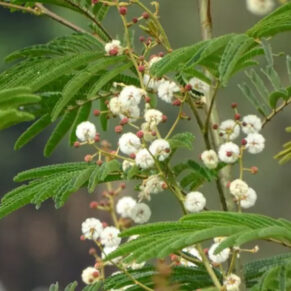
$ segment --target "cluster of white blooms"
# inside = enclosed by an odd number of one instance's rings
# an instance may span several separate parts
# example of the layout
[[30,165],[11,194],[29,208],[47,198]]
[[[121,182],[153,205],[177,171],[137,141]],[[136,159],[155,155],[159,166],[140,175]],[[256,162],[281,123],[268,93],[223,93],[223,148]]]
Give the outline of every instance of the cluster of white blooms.
[[94,140],[94,139],[96,135],[96,128],[94,124],[88,121],[86,121],[79,124],[76,129],[76,134],[77,138],[81,141],[89,141]]
[[147,149],[143,149],[139,151],[138,151],[136,155],[135,161],[137,166],[138,166],[143,169],[147,169],[153,167],[154,165],[154,160],[152,156],[148,150]]
[[158,175],[152,175],[145,179],[140,187],[141,192],[140,190],[139,196],[140,200],[141,200],[145,199],[150,200],[151,198],[150,194],[157,194],[163,191],[164,189],[165,183],[162,178]]
[[114,115],[118,115],[122,119],[126,117],[127,118],[131,121],[137,120],[140,116],[140,110],[139,105],[142,99],[146,94],[146,92],[142,89],[136,87],[132,85],[128,86],[125,86],[121,91],[118,97],[114,97],[110,99],[109,104],[108,106],[110,110]]
[[108,227],[105,227],[100,236],[100,240],[102,244],[106,247],[113,248],[119,246],[121,239],[119,236],[120,231],[116,227],[110,226],[106,226]]
[[257,195],[255,191],[251,188],[243,181],[240,179],[236,179],[230,183],[230,187],[229,188],[230,192],[240,204],[241,207],[246,209],[252,207],[255,203],[257,199]]
[[153,141],[149,148],[150,153],[156,158],[160,161],[162,161],[166,160],[169,156],[171,151],[169,142],[163,139],[157,139]]
[[180,89],[176,84],[175,82],[166,80],[161,81],[159,82],[158,91],[158,97],[162,100],[168,103],[172,103],[174,98],[174,95],[175,93],[180,91]]
[[228,248],[226,248],[217,254],[214,254],[216,249],[223,240],[224,239],[218,238],[219,239],[214,239],[214,244],[212,244],[208,251],[208,254],[209,258],[213,263],[217,264],[221,264],[228,260],[230,253],[230,249]]
[[121,42],[118,40],[113,40],[110,42],[105,44],[105,51],[107,55],[111,55],[112,56],[117,55],[121,55],[123,52],[123,47],[121,46]]
[[134,134],[129,132],[124,134],[120,137],[118,142],[119,146],[121,152],[127,155],[136,154],[141,147],[141,143],[140,139]]
[[219,127],[219,135],[225,139],[226,140],[231,141],[235,139],[239,136],[240,132],[240,127],[238,123],[233,120],[229,119],[222,122]]
[[186,210],[192,213],[196,213],[202,211],[204,208],[206,204],[206,199],[202,193],[195,191],[197,192],[191,192],[187,194],[185,198],[184,205]]
[[274,0],[247,0],[246,2],[247,8],[250,12],[256,15],[260,15],[259,16],[267,14],[272,11],[275,5]]
[[147,222],[150,219],[151,215],[151,211],[149,207],[149,206],[144,203],[137,203],[136,200],[131,197],[127,196],[125,196],[118,200],[117,204],[116,205],[116,212],[123,218],[128,218],[132,219],[135,223],[140,224]]
[[213,150],[207,150],[203,152],[202,151],[201,158],[205,166],[210,169],[215,169],[217,167],[218,163],[218,157],[215,151]]
[[189,80],[189,84],[191,85],[192,89],[193,89],[203,94],[204,95],[208,95],[210,90],[210,86],[205,82],[195,77],[194,77]]
[[99,280],[99,273],[97,269],[93,267],[86,267],[82,272],[81,277],[84,283],[88,285],[93,284]]
[[223,284],[225,288],[226,291],[239,291],[240,289],[239,287],[241,283],[241,278],[236,275],[232,273],[228,275],[227,275],[225,279],[224,280]]
[[[187,253],[194,257],[196,259],[200,261],[202,261],[202,259],[197,249],[193,246],[188,246],[190,247],[183,248],[182,251]],[[198,265],[194,264],[196,263],[190,262],[187,260],[183,258],[181,258],[180,261],[181,264],[187,266],[191,267],[190,266],[194,267]]]

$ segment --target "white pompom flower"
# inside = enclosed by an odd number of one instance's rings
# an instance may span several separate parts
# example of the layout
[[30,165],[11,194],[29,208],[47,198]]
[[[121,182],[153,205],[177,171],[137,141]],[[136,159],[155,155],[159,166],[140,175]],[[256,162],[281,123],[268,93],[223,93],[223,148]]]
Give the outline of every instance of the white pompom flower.
[[142,224],[148,222],[151,216],[151,212],[150,208],[147,204],[143,203],[137,203],[133,209],[132,210],[131,214],[131,218],[134,222],[138,224]]
[[94,139],[96,135],[96,128],[94,124],[88,121],[86,121],[79,124],[76,129],[76,134],[77,138],[81,141],[89,141],[94,140]]
[[162,122],[163,120],[163,113],[161,111],[154,109],[149,109],[145,111],[144,117],[145,121],[152,126],[156,126]]
[[134,134],[129,132],[124,134],[123,134],[120,138],[118,142],[119,146],[121,152],[128,155],[134,154],[139,150],[141,146],[141,142],[140,139]]
[[164,101],[168,103],[172,103],[174,97],[174,93],[180,91],[179,87],[174,82],[166,80],[162,80],[164,81],[161,81],[159,86],[158,89],[158,97]]
[[120,230],[115,227],[111,226],[107,226],[102,232],[100,236],[100,240],[102,244],[106,247],[116,247],[120,245],[121,239],[119,236]]
[[232,163],[236,162],[239,157],[240,151],[239,146],[231,142],[227,142],[227,143],[222,144],[219,148],[218,154],[219,158],[222,162],[228,163]]
[[105,44],[105,51],[107,55],[112,55],[110,56],[117,55],[121,55],[123,52],[123,47],[121,46],[121,42],[118,40],[112,40],[112,41]]
[[110,99],[109,104],[109,108],[111,112],[115,115],[117,115],[121,113],[121,105],[120,101],[118,97],[114,97]]
[[232,273],[228,275],[226,275],[228,276],[224,279],[223,284],[226,290],[227,291],[238,291],[240,290],[241,278],[236,275]]
[[210,260],[214,263],[217,264],[221,264],[228,260],[230,253],[230,249],[228,248],[226,248],[217,254],[214,254],[214,253],[216,249],[219,245],[221,243],[215,243],[213,244],[212,244],[208,251],[208,255]]
[[217,167],[218,163],[218,157],[215,151],[213,150],[207,150],[202,152],[201,157],[202,161],[207,168],[211,169],[215,169]]
[[136,105],[137,106],[134,105],[130,106],[126,106],[128,107],[122,106],[121,107],[121,111],[119,115],[120,119],[127,118],[128,118],[130,122],[133,122],[137,120],[140,116],[140,108]]
[[159,161],[163,161],[167,159],[169,156],[171,151],[169,142],[163,139],[158,139],[154,141],[153,141],[149,148],[149,150],[153,156],[157,158]]
[[249,188],[248,186],[243,180],[239,179],[234,179],[230,184],[229,188],[230,192],[236,199],[240,200],[248,192]]
[[203,94],[203,95],[207,95],[209,94],[210,86],[205,82],[195,77],[194,77],[189,80],[189,84],[191,85],[192,89],[193,89]]
[[272,0],[247,0],[246,2],[247,8],[250,12],[256,15],[261,16],[267,14],[272,11],[275,5],[274,1]]
[[163,191],[165,182],[161,178],[159,175],[153,175],[149,177],[147,178],[149,179],[144,180],[141,186],[140,187],[140,191],[139,196],[140,200],[146,199],[149,200],[151,199],[151,194],[157,194]]
[[187,194],[185,198],[184,205],[186,210],[192,213],[196,213],[202,211],[204,208],[206,204],[206,199],[202,193],[200,192],[194,191],[196,192],[191,192]]
[[125,196],[118,200],[118,201],[116,205],[116,211],[121,217],[126,218],[131,216],[131,212],[133,208],[136,204],[136,200],[131,197],[127,196]]
[[[117,246],[111,247],[107,247],[105,246],[102,251],[102,255],[101,256],[103,260],[111,253],[117,249],[119,247]],[[112,262],[116,264],[120,262],[119,261],[123,258],[121,257],[117,257],[110,261],[107,261],[106,264],[111,265],[112,265]]]
[[93,267],[86,267],[82,272],[81,277],[83,282],[88,285],[94,284],[96,282],[100,280],[99,275],[99,274],[98,270]]
[[88,218],[81,224],[82,233],[86,239],[97,240],[100,236],[103,230],[103,226],[100,220],[95,218]]
[[136,87],[132,85],[128,86],[125,86],[120,93],[119,98],[119,100],[122,106],[126,107],[135,106],[139,104],[141,100],[142,97],[145,96],[146,92],[142,89]]
[[242,131],[246,134],[256,133],[260,131],[262,128],[262,122],[260,118],[258,116],[254,115],[246,115],[248,116],[244,116],[242,120]]
[[241,207],[245,209],[247,209],[253,207],[255,204],[257,199],[257,195],[254,189],[253,189],[249,187],[248,190],[243,197],[242,196],[239,202]]
[[240,127],[238,123],[237,123],[233,120],[229,119],[222,122],[219,127],[219,135],[225,139],[226,140],[230,141],[235,139],[239,136],[240,132]]
[[137,152],[135,160],[137,166],[138,166],[143,169],[147,169],[153,167],[154,165],[154,160],[153,158],[147,149],[142,149]]
[[146,87],[155,91],[157,91],[159,86],[162,81],[163,83],[163,79],[159,79],[159,80],[152,77],[148,74],[144,74],[143,78],[143,82]]
[[247,151],[252,154],[257,154],[262,152],[264,150],[265,146],[265,139],[261,134],[255,133],[251,133],[253,134],[249,134],[245,139],[247,143],[246,146]]

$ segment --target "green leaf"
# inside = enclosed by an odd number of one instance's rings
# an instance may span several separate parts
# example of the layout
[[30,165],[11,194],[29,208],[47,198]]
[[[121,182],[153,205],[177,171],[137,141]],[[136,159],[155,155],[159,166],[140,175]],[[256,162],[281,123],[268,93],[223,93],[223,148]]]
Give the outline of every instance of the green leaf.
[[66,113],[56,127],[49,138],[45,146],[44,151],[44,156],[48,157],[49,156],[50,156],[58,144],[67,132],[68,132],[72,125],[77,113],[75,109]]
[[[103,131],[106,131],[107,129],[108,121],[107,114],[101,114],[100,119],[101,129],[102,127]],[[100,111],[104,111],[108,110],[107,104],[106,103],[106,99],[104,98],[100,98],[99,102],[100,106],[99,104]]]
[[16,109],[6,109],[4,110],[0,109],[0,130],[7,128],[22,122],[25,122],[33,120],[35,118],[33,114],[24,111],[20,111]]
[[171,137],[168,141],[170,144],[172,150],[179,148],[186,148],[190,150],[192,149],[194,138],[195,138],[193,134],[189,132],[184,132],[175,135]]

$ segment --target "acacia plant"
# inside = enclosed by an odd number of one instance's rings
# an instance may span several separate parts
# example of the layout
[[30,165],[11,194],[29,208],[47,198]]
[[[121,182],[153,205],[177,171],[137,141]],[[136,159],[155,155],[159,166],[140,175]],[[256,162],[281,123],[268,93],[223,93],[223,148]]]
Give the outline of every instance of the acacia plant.
[[[284,85],[274,66],[274,60],[270,40],[274,35],[291,30],[291,4],[281,0],[276,8],[273,0],[247,0],[246,4],[250,12],[265,16],[243,34],[232,33],[212,38],[211,0],[199,0],[202,40],[189,46],[173,49],[159,18],[159,2],[155,1],[146,4],[140,0],[50,0],[36,1],[9,0],[0,2],[2,7],[39,16],[47,16],[72,29],[72,34],[55,39],[46,44],[32,46],[12,53],[6,59],[15,63],[0,75],[0,128],[4,129],[23,122],[29,122],[29,126],[15,142],[15,151],[20,149],[53,123],[56,125],[44,148],[44,156],[49,156],[68,131],[70,145],[76,148],[85,147],[88,153],[83,161],[44,166],[19,173],[14,180],[23,184],[3,196],[0,211],[1,218],[30,203],[35,204],[37,208],[47,199],[53,199],[57,208],[62,207],[72,194],[83,187],[96,194],[96,187],[102,183],[106,187],[102,200],[91,201],[90,207],[97,210],[96,217],[86,219],[82,224],[82,239],[92,240],[92,265],[79,273],[88,290],[291,290],[291,268],[290,253],[245,264],[241,261],[245,252],[256,253],[259,249],[254,241],[265,240],[291,248],[291,222],[245,211],[254,205],[257,199],[256,191],[247,184],[248,176],[258,172],[258,168],[244,164],[245,155],[259,154],[264,149],[265,139],[261,133],[263,128],[291,102],[291,57],[285,54],[290,84]],[[216,102],[226,102],[217,98],[218,91],[227,86],[233,75],[244,70],[248,80],[238,87],[256,111],[257,115],[241,112],[235,103],[231,104],[234,116],[220,116]],[[146,200],[165,190],[170,191],[176,198],[181,209],[181,218],[177,221],[146,224],[152,214]],[[49,10],[54,5],[61,6],[79,13],[89,21],[87,30]],[[117,10],[123,29],[121,39],[117,40],[103,24],[109,10]],[[208,209],[206,199],[209,193],[201,193],[203,185],[210,182],[214,184],[221,204],[221,209]],[[198,127],[205,146],[200,159],[193,159],[192,147],[194,143],[193,125]],[[96,129],[95,122],[99,122],[103,131],[113,127],[118,138],[112,146]],[[133,197],[124,194],[127,181],[134,181],[138,195]],[[291,159],[290,142],[278,157],[283,163]],[[111,214],[111,221],[101,222],[98,217],[101,210]],[[176,159],[183,149],[188,151],[188,159]],[[132,19],[128,16],[132,8],[140,15]],[[143,31],[138,41],[134,36],[133,30]],[[73,281],[65,290],[75,290],[77,283]],[[87,121],[91,112],[95,114],[94,121]],[[53,284],[50,290],[60,290],[58,284]],[[108,272],[108,266],[115,269],[113,275]],[[171,108],[172,113],[167,117],[164,113]],[[245,248],[246,243],[253,246],[249,249]]]

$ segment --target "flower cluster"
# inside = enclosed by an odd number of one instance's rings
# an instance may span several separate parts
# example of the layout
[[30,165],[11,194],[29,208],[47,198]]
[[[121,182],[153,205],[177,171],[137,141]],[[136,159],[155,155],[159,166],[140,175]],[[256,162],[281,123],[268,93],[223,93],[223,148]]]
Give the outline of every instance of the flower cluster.
[[274,0],[246,0],[247,9],[252,13],[256,15],[261,16],[267,14],[273,10],[275,5]]

